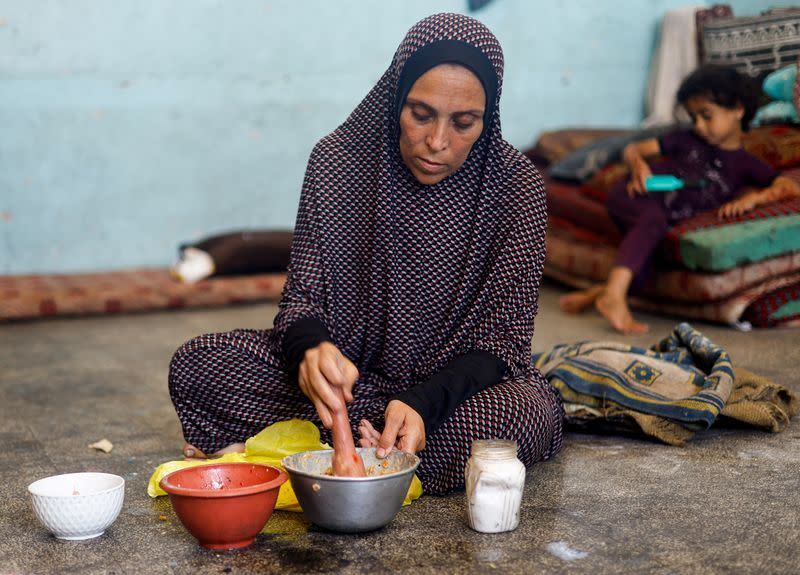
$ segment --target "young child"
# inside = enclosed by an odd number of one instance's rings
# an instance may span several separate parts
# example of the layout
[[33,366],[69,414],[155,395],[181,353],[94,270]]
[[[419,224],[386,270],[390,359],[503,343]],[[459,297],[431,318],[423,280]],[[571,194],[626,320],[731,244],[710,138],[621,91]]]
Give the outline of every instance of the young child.
[[[562,296],[559,303],[563,312],[578,313],[593,303],[615,330],[624,333],[643,333],[649,326],[634,319],[627,304],[627,295],[631,286],[642,287],[652,264],[652,257],[671,225],[703,211],[715,209],[720,218],[732,217],[746,212],[761,204],[800,195],[800,184],[779,175],[774,169],[742,149],[742,137],[755,113],[758,100],[758,91],[749,80],[732,69],[703,66],[688,76],[679,88],[676,100],[689,112],[694,128],[628,144],[624,150],[623,157],[631,172],[630,176],[613,187],[608,198],[608,212],[624,233],[614,265],[605,284],[601,284]],[[652,174],[673,174],[687,183],[684,188],[670,192],[647,193],[645,179]],[[663,158],[651,166],[645,158],[658,155]],[[737,193],[747,187],[764,188],[747,192],[737,198]]]

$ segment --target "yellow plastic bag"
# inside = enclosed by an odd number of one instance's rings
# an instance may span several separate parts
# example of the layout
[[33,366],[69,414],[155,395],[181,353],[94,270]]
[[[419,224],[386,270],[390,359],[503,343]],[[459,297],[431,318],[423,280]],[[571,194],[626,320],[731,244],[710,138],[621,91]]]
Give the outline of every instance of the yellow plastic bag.
[[[213,460],[171,461],[161,464],[154,472],[149,481],[148,488],[148,496],[155,497],[167,494],[160,487],[160,481],[171,472],[188,467],[226,462],[242,462],[271,465],[281,467],[281,461],[285,456],[304,451],[330,449],[329,445],[321,443],[319,431],[312,422],[296,419],[273,424],[245,442],[245,453],[229,453]],[[281,486],[275,509],[298,512],[302,511],[289,480]],[[422,495],[422,486],[415,474],[403,504],[407,505]]]

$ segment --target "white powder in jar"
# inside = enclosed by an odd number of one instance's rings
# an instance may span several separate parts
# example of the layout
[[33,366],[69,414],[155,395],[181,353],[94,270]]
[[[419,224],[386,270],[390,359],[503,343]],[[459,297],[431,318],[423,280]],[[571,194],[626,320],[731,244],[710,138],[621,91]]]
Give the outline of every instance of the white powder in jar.
[[517,446],[514,441],[504,440],[478,440],[472,443],[472,453],[465,470],[465,477],[469,524],[472,529],[485,533],[495,533],[513,530],[518,526],[522,495],[525,478],[525,467],[517,457]]

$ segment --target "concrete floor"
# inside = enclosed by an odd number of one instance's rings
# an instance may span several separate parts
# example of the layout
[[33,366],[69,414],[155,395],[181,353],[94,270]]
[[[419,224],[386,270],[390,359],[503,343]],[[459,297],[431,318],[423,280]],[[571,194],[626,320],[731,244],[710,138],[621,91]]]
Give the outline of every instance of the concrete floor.
[[[6,449],[0,463],[0,573],[364,573],[382,572],[429,573],[800,573],[800,417],[779,436],[747,429],[715,428],[697,435],[686,448],[675,448],[636,438],[567,434],[564,450],[553,461],[535,466],[528,474],[520,528],[508,534],[480,535],[466,526],[463,493],[419,499],[381,531],[360,535],[335,535],[315,529],[299,514],[277,511],[253,546],[237,552],[217,553],[200,548],[178,521],[165,497],[152,501],[145,492],[149,476],[159,463],[179,457],[182,441],[165,386],[170,354],[184,341],[199,333],[270,325],[276,307],[261,305],[222,309],[0,325],[0,436]],[[106,471],[126,477],[126,500],[119,520],[102,537],[85,542],[61,542],[44,531],[33,514],[26,488],[31,481],[52,474],[87,470]],[[714,341],[729,349],[736,364],[747,367],[799,392],[800,332],[775,330],[743,333],[719,326],[694,324]],[[557,309],[558,286],[544,286],[533,349],[545,350],[557,343],[587,339],[618,339],[597,316],[565,317]],[[651,322],[651,334],[626,340],[646,345],[669,333],[676,320],[641,316]],[[86,445],[102,438],[108,438],[116,445],[110,455],[88,449]]]

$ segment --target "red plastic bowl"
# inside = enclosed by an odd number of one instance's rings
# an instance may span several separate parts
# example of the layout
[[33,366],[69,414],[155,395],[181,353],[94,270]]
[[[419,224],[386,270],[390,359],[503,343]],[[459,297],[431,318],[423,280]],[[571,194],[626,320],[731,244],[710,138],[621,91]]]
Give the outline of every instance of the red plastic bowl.
[[160,485],[168,494],[174,510],[185,527],[205,547],[212,549],[234,549],[250,545],[269,519],[274,509],[280,488],[289,476],[282,470],[273,466],[245,463],[220,463],[187,468],[170,473],[161,480]]

